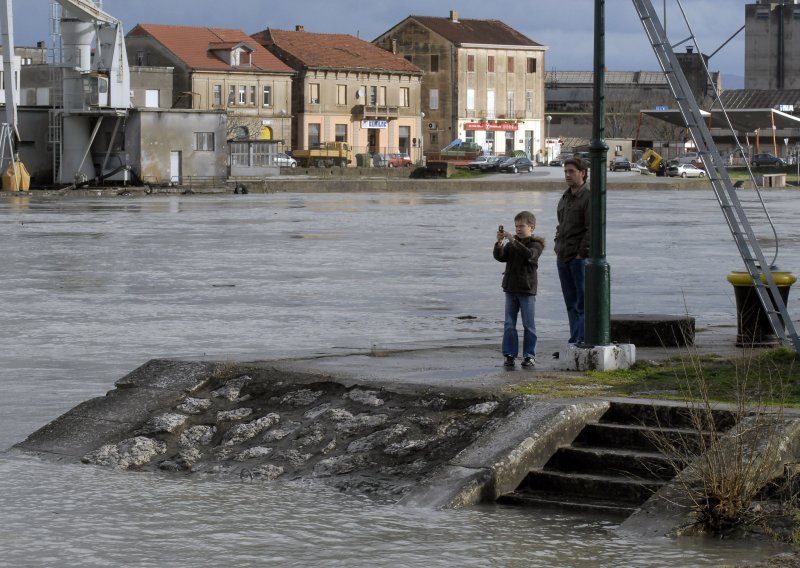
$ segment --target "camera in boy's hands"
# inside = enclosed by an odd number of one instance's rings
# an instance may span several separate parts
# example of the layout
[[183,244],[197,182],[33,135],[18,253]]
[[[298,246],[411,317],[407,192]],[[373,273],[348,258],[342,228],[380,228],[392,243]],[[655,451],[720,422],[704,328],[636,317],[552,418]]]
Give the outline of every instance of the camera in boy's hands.
[[499,225],[498,232],[503,233],[504,233],[504,227],[503,225]]

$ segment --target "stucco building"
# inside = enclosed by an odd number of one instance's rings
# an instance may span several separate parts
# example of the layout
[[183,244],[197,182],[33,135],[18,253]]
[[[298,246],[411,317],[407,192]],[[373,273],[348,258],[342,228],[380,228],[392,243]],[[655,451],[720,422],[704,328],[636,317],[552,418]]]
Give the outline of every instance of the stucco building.
[[291,130],[291,83],[294,71],[240,30],[202,27],[139,24],[126,35],[126,46],[129,60],[134,67],[173,67],[173,86],[170,101],[155,100],[165,95],[154,89],[147,93],[144,107],[207,110],[225,110],[228,116],[228,131],[225,137],[230,140],[254,140],[277,141],[290,138]]
[[523,150],[532,157],[544,147],[544,91],[545,47],[498,20],[460,19],[456,11],[451,11],[448,17],[409,16],[374,40],[374,44],[401,55],[424,71],[422,82],[422,107],[426,150],[437,151],[456,139],[472,141],[482,145],[487,153],[509,153],[515,150]]
[[253,34],[253,38],[297,71],[292,92],[292,110],[294,117],[292,147],[296,149],[312,149],[326,142],[348,142],[356,154],[405,153],[416,159],[414,150],[421,135],[420,100],[421,70],[404,58],[350,35],[311,33],[298,25],[294,31],[267,29]]

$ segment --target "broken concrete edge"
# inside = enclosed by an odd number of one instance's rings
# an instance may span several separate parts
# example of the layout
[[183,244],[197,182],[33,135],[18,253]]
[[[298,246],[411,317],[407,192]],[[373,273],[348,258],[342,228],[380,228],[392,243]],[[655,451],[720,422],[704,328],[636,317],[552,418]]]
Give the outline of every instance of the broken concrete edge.
[[586,347],[573,344],[569,344],[566,349],[559,353],[559,358],[564,364],[563,370],[582,371],[591,370],[606,371],[629,368],[636,362],[636,347],[632,344],[620,344]]
[[[699,456],[666,485],[656,493],[620,525],[619,530],[625,533],[641,537],[673,537],[698,534],[699,530],[694,513],[694,504],[687,488],[701,475],[707,464],[705,456]],[[759,458],[767,461],[765,468],[771,478],[777,478],[785,472],[786,464],[800,462],[800,418],[794,416],[786,417],[782,414],[773,418],[770,436],[757,438]],[[732,455],[741,455],[741,449],[736,446],[742,443],[736,440],[744,429],[750,436],[759,436],[746,423],[757,419],[753,417],[743,419],[744,425],[738,429],[734,428],[721,437],[721,448],[729,450]],[[767,447],[772,451],[762,451]]]
[[399,503],[410,506],[434,508],[460,508],[496,500],[500,495],[513,491],[531,470],[542,468],[559,447],[568,445],[575,439],[586,424],[598,420],[611,404],[607,401],[589,400],[546,400],[526,395],[514,397],[510,405],[516,410],[504,420],[481,432],[473,444],[463,450],[434,477],[426,481],[401,499]]

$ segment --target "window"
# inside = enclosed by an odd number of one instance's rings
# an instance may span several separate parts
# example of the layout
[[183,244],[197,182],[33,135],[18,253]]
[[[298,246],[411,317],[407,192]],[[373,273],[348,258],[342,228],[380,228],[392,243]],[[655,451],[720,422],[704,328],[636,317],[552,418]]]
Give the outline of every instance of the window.
[[475,56],[473,55],[468,55],[467,58],[467,71],[470,72],[474,72],[475,70]]
[[320,104],[320,84],[310,84],[309,87],[310,94],[309,101],[312,104]]
[[335,124],[335,142],[347,142],[347,124]]
[[430,57],[430,72],[438,72],[439,70],[439,55],[437,54],[431,54]]
[[509,73],[513,73],[514,71],[514,58],[512,57],[508,57],[507,60],[507,72]]
[[436,133],[430,133],[429,138],[430,144],[434,145],[438,144],[438,134]]
[[250,105],[255,107],[256,103],[256,86],[251,86],[250,89]]
[[247,128],[243,126],[236,126],[233,131],[233,138],[236,140],[247,140],[249,137],[249,132]]
[[262,104],[265,108],[271,106],[271,86],[264,86],[262,93]]
[[438,89],[430,89],[429,94],[429,109],[439,109],[439,93]]
[[218,84],[214,84],[212,88],[212,106],[218,107],[222,105],[221,99],[222,95],[222,86]]
[[246,104],[247,100],[246,98],[247,94],[247,89],[245,85],[240,85],[238,91],[238,102],[241,106],[242,105]]
[[319,123],[308,123],[308,147],[311,149],[320,147],[320,133],[321,129]]
[[467,93],[466,108],[468,110],[475,110],[475,89],[467,89]]
[[495,118],[495,91],[490,89],[491,90],[487,90],[487,118]]
[[491,73],[495,72],[495,60],[494,56],[488,56],[487,59],[487,71]]
[[275,153],[275,145],[268,142],[253,142],[251,144],[252,160],[253,166],[266,166],[273,165],[273,159],[272,157]]
[[347,85],[337,85],[337,105],[347,105]]
[[533,111],[533,105],[534,95],[533,91],[528,90],[530,91],[526,91],[526,111],[531,112]]
[[410,89],[407,87],[401,87],[399,93],[399,106],[404,107],[410,107]]
[[514,111],[514,91],[507,91],[507,99],[506,103],[507,109],[507,118],[511,118]]
[[230,85],[229,88],[228,100],[227,102],[228,106],[233,106],[235,103],[236,86],[234,85]]
[[385,86],[381,86],[380,88],[379,86],[379,91],[378,104],[382,106],[384,106],[388,103],[386,103],[387,87]]
[[377,86],[370,86],[369,104],[372,105],[376,105],[377,103]]
[[410,142],[410,126],[399,126],[399,133],[398,146],[401,153],[409,154]]
[[413,58],[412,55],[404,55],[404,59],[408,61],[408,62],[412,62]]
[[195,132],[195,150],[200,151],[215,151],[215,133],[211,132]]
[[136,54],[136,65],[141,66],[145,65],[146,58],[145,56],[145,52],[143,51],[137,51]]
[[250,166],[249,144],[245,142],[232,142],[230,145],[230,149],[231,165],[238,166]]
[[531,57],[530,57],[528,58],[527,59],[527,73],[535,73],[536,71],[536,59]]
[[159,90],[145,89],[145,108],[159,108]]

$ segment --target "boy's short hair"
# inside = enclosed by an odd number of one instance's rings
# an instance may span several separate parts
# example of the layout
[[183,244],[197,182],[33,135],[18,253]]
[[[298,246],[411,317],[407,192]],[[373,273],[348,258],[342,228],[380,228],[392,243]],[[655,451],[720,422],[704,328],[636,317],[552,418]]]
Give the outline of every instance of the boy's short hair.
[[529,211],[525,210],[520,212],[514,217],[514,221],[522,221],[526,224],[534,228],[536,224],[536,218],[534,214]]

